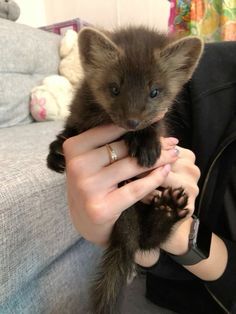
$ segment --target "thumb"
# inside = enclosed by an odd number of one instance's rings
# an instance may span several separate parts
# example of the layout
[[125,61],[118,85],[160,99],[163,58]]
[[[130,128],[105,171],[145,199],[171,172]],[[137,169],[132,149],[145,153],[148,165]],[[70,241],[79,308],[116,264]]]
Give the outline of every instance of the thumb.
[[161,186],[170,172],[171,168],[170,164],[166,164],[166,165],[157,168],[151,171],[149,174],[142,178],[132,182],[130,183],[134,185],[139,185],[143,188],[139,189],[134,189],[140,193],[140,195],[136,195],[137,199],[139,200],[143,198],[144,196]]

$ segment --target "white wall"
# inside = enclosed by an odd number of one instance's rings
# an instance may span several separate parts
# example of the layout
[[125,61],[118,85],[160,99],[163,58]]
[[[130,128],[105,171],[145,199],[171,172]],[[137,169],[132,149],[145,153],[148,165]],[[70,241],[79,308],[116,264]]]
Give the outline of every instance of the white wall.
[[15,0],[15,2],[19,5],[21,12],[20,16],[17,22],[25,24],[36,27],[41,26],[47,24],[45,6],[45,2],[49,1],[51,0]]
[[16,0],[21,9],[21,15],[18,21],[33,26],[42,26],[64,21],[78,17],[95,25],[104,27],[110,29],[116,26],[131,24],[143,24],[157,27],[158,29],[165,30],[167,29],[168,20],[170,5],[167,0]]

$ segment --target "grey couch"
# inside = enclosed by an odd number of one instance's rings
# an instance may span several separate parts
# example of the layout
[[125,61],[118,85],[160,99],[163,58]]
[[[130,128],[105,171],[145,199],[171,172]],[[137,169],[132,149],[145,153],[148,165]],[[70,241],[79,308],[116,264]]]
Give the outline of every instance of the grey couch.
[[31,88],[39,84],[45,76],[57,73],[59,57],[58,52],[59,36],[2,19],[0,19],[0,179],[0,314],[21,313],[33,314],[40,313],[85,313],[88,283],[92,272],[99,258],[99,249],[84,240],[73,227],[68,214],[66,196],[65,177],[48,170],[45,162],[48,146],[62,126],[62,122],[33,122],[29,112],[29,96]]
[[[102,253],[100,249],[83,239],[73,227],[68,212],[66,197],[65,177],[47,169],[45,162],[48,150],[48,146],[62,126],[62,122],[34,122],[29,111],[29,96],[31,88],[37,85],[48,75],[57,73],[59,57],[58,52],[59,36],[23,25],[0,19],[0,195],[0,314],[67,314],[87,314],[88,302],[88,286],[100,257]],[[159,309],[145,299],[145,278],[141,276],[127,289],[124,300],[122,314],[132,314],[171,313],[163,309]]]

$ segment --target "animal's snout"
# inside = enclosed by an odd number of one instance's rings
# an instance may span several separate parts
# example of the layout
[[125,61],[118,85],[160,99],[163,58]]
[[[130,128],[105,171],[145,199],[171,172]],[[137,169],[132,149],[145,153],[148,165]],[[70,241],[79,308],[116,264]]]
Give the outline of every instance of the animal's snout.
[[141,121],[137,119],[131,119],[127,120],[127,127],[130,129],[135,130],[139,126]]

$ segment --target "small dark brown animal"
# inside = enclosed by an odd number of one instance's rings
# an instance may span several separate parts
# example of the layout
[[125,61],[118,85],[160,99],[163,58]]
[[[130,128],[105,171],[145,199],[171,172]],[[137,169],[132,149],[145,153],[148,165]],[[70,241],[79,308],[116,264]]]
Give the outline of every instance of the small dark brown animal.
[[[103,124],[114,123],[124,128],[128,131],[123,137],[128,146],[129,155],[135,157],[141,166],[149,167],[153,165],[159,157],[161,149],[160,137],[166,134],[165,120],[161,117],[170,109],[175,98],[186,82],[190,79],[202,53],[202,41],[196,37],[176,39],[144,27],[130,27],[112,32],[102,31],[90,28],[86,28],[81,31],[79,37],[79,47],[84,73],[84,78],[78,89],[71,106],[71,112],[66,122],[64,129],[50,145],[50,151],[47,159],[48,167],[58,172],[63,172],[65,168],[65,162],[62,149],[62,144],[67,138],[78,134],[90,128]],[[123,212],[115,224],[111,235],[109,247],[105,251],[100,267],[98,275],[91,290],[92,314],[113,314],[119,312],[117,302],[121,290],[134,270],[134,254],[139,249],[146,250],[155,249],[168,238],[175,223],[187,215],[188,211],[186,207],[188,199],[182,188],[174,189],[164,189],[161,196],[154,199],[151,205],[145,205],[139,202]]]

